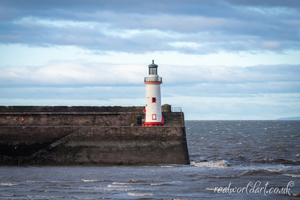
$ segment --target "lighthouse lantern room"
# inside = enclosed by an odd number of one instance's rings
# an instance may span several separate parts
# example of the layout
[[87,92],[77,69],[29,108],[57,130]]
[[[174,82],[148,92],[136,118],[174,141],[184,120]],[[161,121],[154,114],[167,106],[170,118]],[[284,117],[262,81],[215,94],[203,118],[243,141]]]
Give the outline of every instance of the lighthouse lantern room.
[[164,122],[164,118],[161,111],[161,97],[160,84],[162,84],[162,78],[157,74],[157,70],[158,66],[154,64],[154,60],[152,60],[152,64],[149,65],[149,76],[144,78],[144,82],[146,85],[146,99],[145,114],[146,112],[145,122],[142,126],[163,126]]

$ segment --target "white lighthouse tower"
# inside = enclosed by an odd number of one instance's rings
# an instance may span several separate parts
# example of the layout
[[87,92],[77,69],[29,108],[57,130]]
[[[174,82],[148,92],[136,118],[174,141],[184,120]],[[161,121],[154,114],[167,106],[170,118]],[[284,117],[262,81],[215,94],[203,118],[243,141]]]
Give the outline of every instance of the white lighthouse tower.
[[160,84],[162,84],[162,77],[161,77],[157,74],[157,70],[158,66],[154,64],[154,60],[152,60],[152,64],[149,65],[149,76],[144,78],[144,82],[146,85],[146,104],[144,112],[146,112],[146,116],[144,125],[142,126],[163,126],[164,122],[164,120],[161,109],[161,97]]

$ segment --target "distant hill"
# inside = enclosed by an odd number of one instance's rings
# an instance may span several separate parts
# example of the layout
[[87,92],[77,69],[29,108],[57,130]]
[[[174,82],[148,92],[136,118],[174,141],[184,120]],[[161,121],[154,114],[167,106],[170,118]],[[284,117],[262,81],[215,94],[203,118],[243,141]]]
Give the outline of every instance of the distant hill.
[[292,117],[288,118],[279,118],[275,120],[300,120],[300,117]]

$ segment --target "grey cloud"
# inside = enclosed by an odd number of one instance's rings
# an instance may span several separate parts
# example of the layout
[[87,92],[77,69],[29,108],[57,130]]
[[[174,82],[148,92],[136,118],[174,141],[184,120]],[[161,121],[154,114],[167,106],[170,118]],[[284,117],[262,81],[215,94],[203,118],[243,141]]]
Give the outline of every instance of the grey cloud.
[[146,69],[140,67],[142,66],[135,65],[131,65],[129,70],[125,71],[121,70],[127,65],[117,65],[97,63],[61,62],[51,63],[45,66],[33,67],[24,66],[18,67],[1,68],[0,81],[0,85],[3,87],[72,87],[95,86],[105,86],[114,85],[131,86],[143,80],[143,72],[147,73]]
[[225,1],[235,5],[241,5],[258,6],[263,6],[280,7],[300,7],[300,3],[299,1],[291,0],[284,0],[286,1],[278,0],[268,0],[264,1],[258,0],[227,0]]
[[[182,84],[213,83],[229,84],[250,83],[277,82],[300,82],[300,65],[261,65],[259,66],[240,67],[212,66],[173,66],[169,68],[165,67],[161,69],[161,73],[164,74],[164,78],[166,82]],[[182,68],[186,69],[183,72]],[[183,78],[178,79],[179,76]]]
[[[271,51],[282,52],[286,50],[296,50],[300,49],[299,28],[299,21],[300,15],[296,7],[291,8],[292,3],[288,0],[286,4],[275,1],[265,1],[261,4],[256,1],[238,1],[186,1],[155,2],[143,1],[42,1],[31,0],[26,1],[0,1],[0,44],[19,44],[41,46],[69,45],[97,51],[109,51],[139,53],[144,53],[156,51],[176,51],[191,54],[204,54],[217,53],[221,51],[233,52],[248,51]],[[175,46],[171,43],[184,43],[182,42],[195,43],[200,47],[180,46]],[[57,26],[40,22],[44,20],[57,23],[64,21],[69,23]],[[79,22],[92,23],[93,27],[71,25]],[[129,37],[122,37],[121,34],[129,31],[139,32]],[[248,4],[258,6],[256,10],[249,8]],[[261,5],[271,6],[262,9]],[[272,10],[274,6],[280,11]],[[100,27],[106,26],[105,31]]]
[[[272,32],[272,36],[265,33],[261,36],[251,35],[247,35],[245,30],[242,34],[238,30],[234,33],[229,33],[231,28],[235,31],[233,27],[234,23],[227,27],[223,27],[221,32],[218,32],[216,27],[210,32],[186,34],[180,34],[175,32],[147,31],[140,31],[128,37],[123,37],[119,34],[126,34],[126,30],[116,29],[109,27],[105,30],[101,30],[101,24],[97,24],[96,27],[91,28],[87,27],[78,27],[70,25],[60,27],[40,25],[32,23],[16,24],[4,23],[0,25],[0,42],[3,44],[20,44],[42,46],[69,45],[92,50],[140,53],[144,53],[156,51],[176,51],[193,54],[205,54],[216,53],[220,51],[236,52],[243,51],[261,51],[265,50],[278,51],[283,51],[289,49],[300,49],[300,43],[294,35],[297,30],[284,31],[283,29],[277,33]],[[195,47],[191,47],[187,45],[176,46],[172,45],[174,43],[193,43],[200,46]],[[239,22],[238,29],[243,29],[243,25]],[[258,30],[258,24],[252,28]],[[288,35],[288,37],[284,37],[281,35]],[[115,35],[109,32],[115,32]],[[183,20],[181,23],[184,24]]]
[[[20,44],[40,46],[48,46],[65,45],[76,46],[87,49],[105,51],[112,51],[142,53],[154,51],[163,51],[172,49],[160,36],[156,36],[149,33],[136,34],[134,38],[121,38],[123,37],[108,34],[104,31],[97,30],[97,27],[91,29],[82,27],[67,26],[61,27],[50,27],[33,24],[23,24],[19,25],[6,23],[1,25],[0,26],[0,42],[3,44]],[[118,30],[114,30],[112,31],[118,32]]]
[[196,97],[219,97],[236,98],[234,97],[243,98],[247,98],[262,94],[273,94],[296,93],[300,93],[300,81],[296,82],[273,82],[251,83],[234,83],[236,84],[230,83],[205,83],[193,85],[193,84],[188,85],[162,86],[162,92],[164,97],[171,97],[179,95],[185,96]]
[[[152,14],[174,14],[197,15],[201,14],[215,16],[221,16],[222,14],[231,15],[230,8],[236,6],[254,6],[277,7],[297,8],[300,7],[299,1],[293,0],[287,0],[283,1],[277,0],[267,0],[263,1],[257,0],[168,0],[162,1],[158,0],[146,1],[128,0],[130,1],[116,0],[107,1],[87,0],[84,1],[80,0],[66,0],[62,1],[56,0],[45,0],[41,1],[37,0],[28,0],[24,1],[14,0],[1,0],[0,5],[6,10],[10,10],[9,14],[2,14],[3,17],[11,17],[15,15],[19,17],[31,15],[32,14],[36,16],[57,18],[61,17],[65,18],[68,16],[67,11],[72,11],[69,13],[73,13],[73,17],[79,14],[85,13],[90,13],[106,11],[110,11],[118,13],[129,13]],[[83,20],[88,19],[88,15],[82,15],[79,17]],[[57,15],[53,15],[54,12]],[[19,12],[14,12],[15,10]]]
[[[80,15],[80,20],[91,20],[89,13],[94,13],[106,11],[110,11],[118,13],[129,13],[152,14],[152,15],[165,13],[182,14],[197,14],[200,12],[208,12],[214,11],[214,6],[218,5],[220,1],[210,0],[211,1],[203,0],[196,1],[192,0],[178,1],[168,0],[162,1],[158,0],[148,1],[139,1],[135,0],[125,1],[120,0],[102,1],[88,0],[84,1],[80,0],[66,0],[62,1],[54,0],[46,0],[42,1],[34,0],[21,1],[15,0],[3,0],[0,4],[6,10],[10,10],[10,15],[3,14],[1,18],[13,19],[21,17],[33,15],[41,17],[50,17],[52,12],[58,14],[51,17],[58,19],[62,17],[65,18],[73,18]],[[20,12],[14,12],[14,10],[18,11]]]

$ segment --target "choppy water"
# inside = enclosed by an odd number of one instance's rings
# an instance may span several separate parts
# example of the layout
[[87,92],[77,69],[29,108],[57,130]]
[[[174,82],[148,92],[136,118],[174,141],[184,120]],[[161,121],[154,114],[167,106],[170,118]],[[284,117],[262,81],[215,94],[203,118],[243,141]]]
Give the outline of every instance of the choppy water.
[[12,167],[4,166],[0,167],[0,199],[7,199],[201,199],[205,198],[216,199],[296,199],[300,191],[300,121],[187,121],[186,125],[188,144],[191,161],[191,165],[134,166],[96,167],[55,167],[51,166],[41,167],[36,166],[20,167]]

